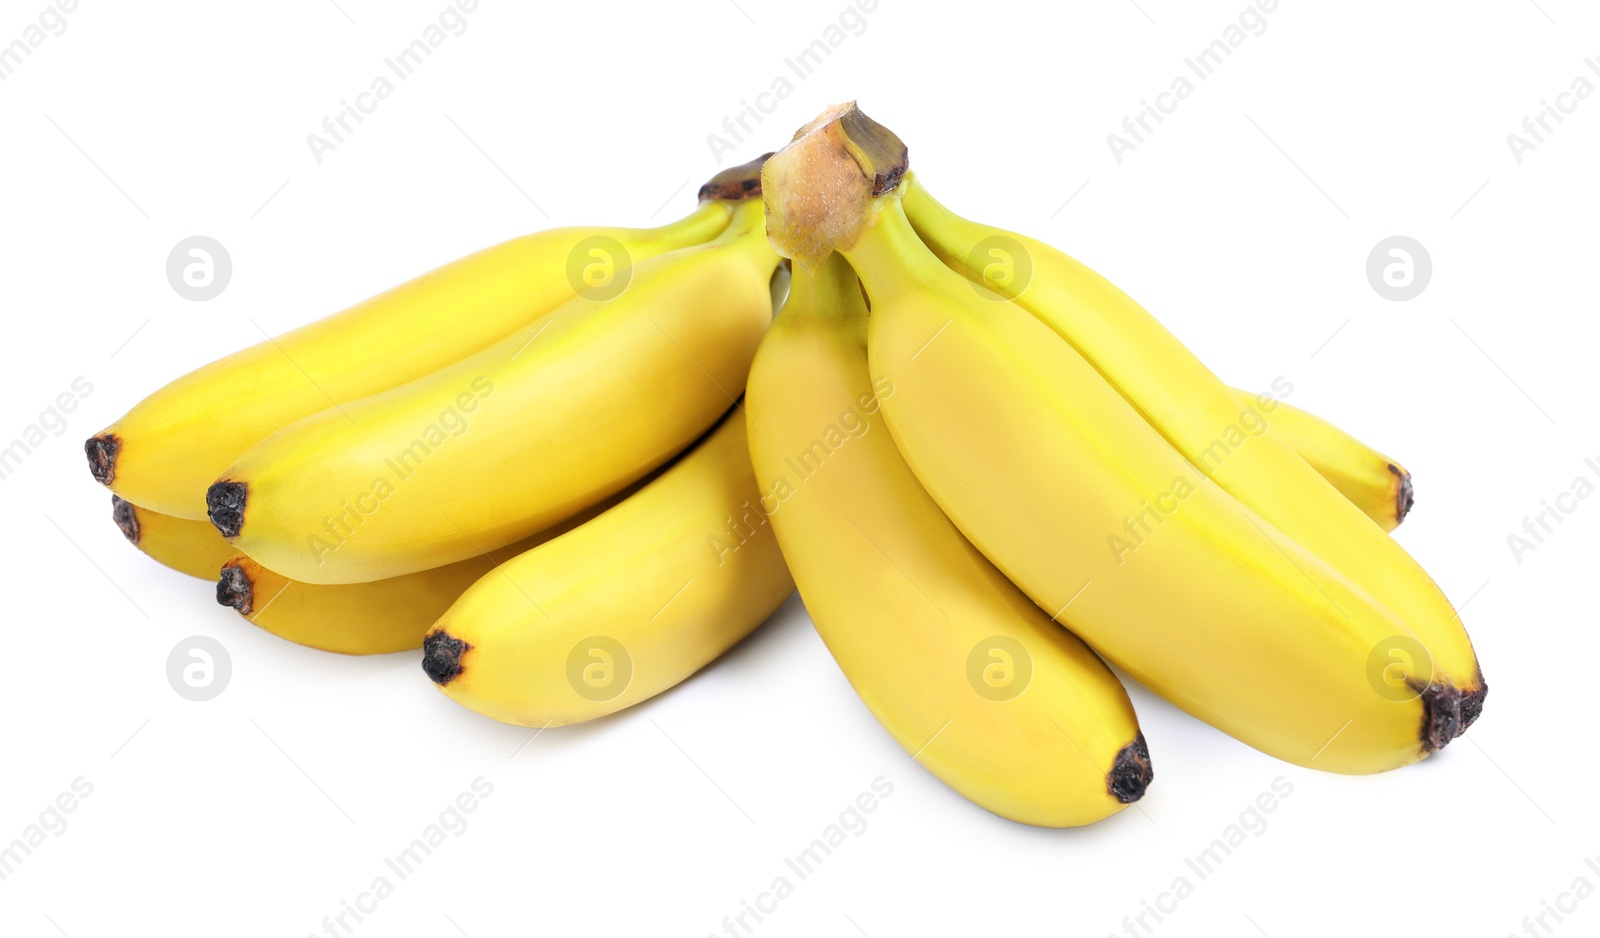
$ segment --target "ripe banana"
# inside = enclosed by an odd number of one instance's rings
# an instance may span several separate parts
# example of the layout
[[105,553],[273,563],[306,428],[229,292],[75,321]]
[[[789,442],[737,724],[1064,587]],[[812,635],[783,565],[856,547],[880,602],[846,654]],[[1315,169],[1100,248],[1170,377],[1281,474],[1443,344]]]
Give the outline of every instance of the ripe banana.
[[203,580],[214,580],[220,567],[237,552],[223,539],[209,522],[172,517],[137,506],[113,494],[113,520],[129,542],[164,566]]
[[789,299],[757,352],[747,395],[751,452],[778,540],[816,628],[862,700],[901,746],[939,778],[976,804],[1011,820],[1049,827],[1081,826],[1109,816],[1141,797],[1153,774],[1131,703],[1120,683],[1096,655],[1034,605],[967,541],[929,497],[899,454],[879,411],[879,402],[897,392],[888,383],[874,384],[867,369],[867,313],[856,277],[836,254],[825,260],[814,277],[796,264]]
[[[1268,419],[1276,433],[1320,475],[1342,495],[1387,532],[1397,529],[1415,503],[1411,474],[1397,462],[1371,448],[1322,418],[1278,400]],[[1238,400],[1247,407],[1258,403],[1258,396],[1250,392],[1235,390]]]
[[982,294],[923,245],[897,197],[905,166],[904,145],[849,104],[822,116],[770,160],[762,176],[784,214],[770,225],[777,235],[805,232],[783,251],[802,261],[837,248],[855,267],[870,302],[869,357],[874,382],[890,381],[896,390],[881,407],[899,449],[928,492],[973,544],[1047,612],[1151,689],[1235,737],[1287,761],[1331,771],[1366,774],[1405,765],[1450,742],[1460,724],[1460,695],[1453,687],[1431,683],[1426,661],[1382,652],[1420,648],[1404,622],[1344,576],[1205,477],[1193,479],[1190,464],[1068,343],[1017,305]]
[[743,414],[735,409],[708,435],[657,478],[613,508],[565,535],[512,559],[468,589],[439,620],[424,642],[423,669],[445,694],[462,705],[505,723],[542,727],[586,721],[626,708],[680,683],[755,629],[794,591],[777,543],[757,505],[760,496],[750,462]]
[[602,304],[578,297],[500,342],[416,381],[297,421],[241,454],[206,494],[211,520],[239,549],[272,570],[307,583],[353,583],[398,576],[454,562],[515,542],[610,496],[664,463],[707,430],[742,392],[751,357],[772,316],[770,281],[779,260],[763,239],[762,201],[755,197],[736,207],[734,220],[715,240],[641,262],[625,292]]
[[335,314],[211,363],[160,388],[84,445],[93,477],[130,502],[176,517],[205,519],[207,487],[245,450],[294,420],[377,393],[425,375],[492,344],[581,293],[598,299],[627,284],[633,265],[666,252],[707,241],[728,225],[732,203],[747,197],[758,179],[760,159],[718,175],[702,188],[700,208],[675,223],[652,229],[588,227],[558,229],[523,236],[464,257]]
[[366,583],[322,585],[297,582],[273,572],[246,556],[233,554],[233,549],[208,522],[188,522],[204,526],[210,539],[231,552],[228,561],[221,566],[215,593],[219,604],[232,607],[251,623],[281,638],[324,651],[355,655],[381,654],[419,649],[428,629],[474,582],[491,575],[497,566],[588,521],[618,502],[620,497],[609,500],[532,537],[490,553],[429,570]]
[[1448,599],[1416,561],[1310,467],[1270,425],[1258,435],[1247,431],[1234,393],[1138,303],[1083,264],[1039,241],[964,220],[933,200],[917,179],[910,178],[902,204],[919,236],[952,268],[1010,299],[1046,324],[1108,382],[1192,465],[1186,478],[1208,477],[1267,522],[1357,584],[1408,626],[1405,635],[1421,642],[1421,677],[1444,691],[1439,703],[1460,711],[1453,722],[1462,732],[1480,715],[1487,689],[1467,632]]

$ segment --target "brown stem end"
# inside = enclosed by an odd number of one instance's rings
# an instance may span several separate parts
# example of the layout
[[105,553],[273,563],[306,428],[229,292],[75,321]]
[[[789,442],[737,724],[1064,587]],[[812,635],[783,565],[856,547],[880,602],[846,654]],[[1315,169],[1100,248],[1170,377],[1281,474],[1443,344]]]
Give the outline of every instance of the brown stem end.
[[762,186],[766,202],[769,240],[779,254],[797,261],[812,271],[831,252],[849,248],[874,221],[881,200],[896,191],[908,170],[908,150],[899,137],[861,112],[853,101],[830,108],[800,129],[790,144],[771,156],[762,171]]
[[762,167],[774,153],[768,152],[748,162],[719,172],[699,188],[698,197],[699,202],[714,200],[737,202],[753,198],[759,198],[762,194]]

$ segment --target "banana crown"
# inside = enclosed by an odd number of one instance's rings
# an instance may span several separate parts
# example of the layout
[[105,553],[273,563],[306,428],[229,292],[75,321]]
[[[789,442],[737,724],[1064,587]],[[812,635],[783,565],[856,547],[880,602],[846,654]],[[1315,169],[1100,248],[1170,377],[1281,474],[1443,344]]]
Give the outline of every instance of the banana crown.
[[771,156],[762,169],[762,183],[768,218],[768,236],[777,252],[813,269],[832,251],[849,249],[872,222],[883,199],[896,191],[908,169],[907,146],[888,129],[870,119],[852,102],[832,108],[799,130],[791,143]]

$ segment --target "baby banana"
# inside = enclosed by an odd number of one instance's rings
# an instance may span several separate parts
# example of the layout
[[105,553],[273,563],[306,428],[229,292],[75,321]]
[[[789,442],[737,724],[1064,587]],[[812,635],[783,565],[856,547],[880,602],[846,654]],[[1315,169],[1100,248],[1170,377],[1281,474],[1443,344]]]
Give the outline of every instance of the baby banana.
[[795,589],[775,538],[757,506],[760,497],[750,460],[743,414],[736,408],[709,434],[659,476],[614,507],[568,533],[508,561],[468,589],[440,619],[424,640],[423,669],[445,695],[466,707],[503,722],[535,727],[558,726],[592,719],[632,706],[685,680],[758,627]]
[[601,303],[580,296],[494,345],[408,384],[301,419],[240,454],[206,494],[211,521],[239,550],[280,574],[308,583],[351,583],[393,577],[455,562],[513,543],[597,503],[665,463],[713,425],[742,391],[749,363],[772,316],[770,282],[778,257],[765,242],[759,198],[741,203],[730,226],[709,243],[676,251],[639,263],[625,292]]
[[1198,358],[1130,297],[1085,265],[1039,241],[964,220],[936,202],[913,176],[905,189],[903,205],[919,235],[948,265],[1027,310],[1073,347],[1193,467],[1185,476],[1208,478],[1267,522],[1357,584],[1407,626],[1388,640],[1412,643],[1421,679],[1441,690],[1440,705],[1458,709],[1454,725],[1463,732],[1480,714],[1487,691],[1470,639],[1456,610],[1425,571],[1399,544],[1362,518],[1362,512],[1312,469],[1271,426],[1260,436],[1240,434],[1238,399]]
[[813,276],[797,263],[789,299],[757,353],[747,396],[752,454],[776,534],[815,626],[861,699],[900,745],[932,773],[971,801],[1008,819],[1055,828],[1099,821],[1140,798],[1152,778],[1151,763],[1130,702],[1119,681],[1090,649],[1055,623],[974,549],[930,498],[895,448],[878,405],[897,392],[887,381],[874,385],[867,366],[867,313],[855,275],[835,254]]

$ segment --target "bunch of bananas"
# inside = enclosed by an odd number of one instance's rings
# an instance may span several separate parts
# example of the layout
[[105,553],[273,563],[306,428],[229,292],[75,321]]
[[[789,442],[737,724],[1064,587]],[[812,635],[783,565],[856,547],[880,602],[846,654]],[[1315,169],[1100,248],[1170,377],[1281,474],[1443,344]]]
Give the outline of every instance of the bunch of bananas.
[[356,655],[422,649],[423,671],[452,700],[501,721],[540,728],[596,719],[678,684],[750,633],[798,587],[816,629],[869,710],[926,769],[976,804],[1009,819],[1053,828],[1093,823],[1141,798],[1154,772],[1130,699],[1106,660],[1200,719],[1279,759],[1334,772],[1371,773],[1406,765],[1444,746],[1477,719],[1487,690],[1459,616],[1417,563],[1388,537],[1413,504],[1410,476],[1398,463],[1308,412],[1225,385],[1133,300],[1077,261],[1039,242],[953,215],[910,173],[905,143],[850,104],[827,110],[782,150],[713,177],[693,214],[660,229],[558,229],[487,248],[322,321],[206,366],[162,388],[85,445],[93,476],[114,490],[114,518],[129,540],[166,566],[217,581],[217,599],[265,630],[313,647]]

